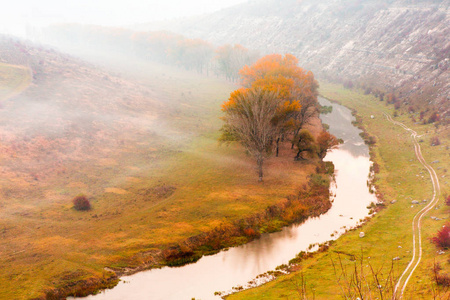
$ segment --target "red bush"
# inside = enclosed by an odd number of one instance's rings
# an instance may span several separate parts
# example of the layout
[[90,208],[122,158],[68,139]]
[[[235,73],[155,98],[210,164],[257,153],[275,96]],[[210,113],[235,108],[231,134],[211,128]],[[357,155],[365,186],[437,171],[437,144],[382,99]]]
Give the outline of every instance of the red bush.
[[255,237],[259,236],[259,233],[252,228],[248,228],[244,229],[244,234],[249,237]]
[[433,237],[432,240],[435,245],[441,248],[443,248],[445,249],[450,247],[450,223],[447,223],[439,232],[438,230],[437,236]]
[[86,211],[91,209],[91,206],[89,201],[87,197],[86,196],[81,194],[77,196],[72,200],[75,210],[80,211]]

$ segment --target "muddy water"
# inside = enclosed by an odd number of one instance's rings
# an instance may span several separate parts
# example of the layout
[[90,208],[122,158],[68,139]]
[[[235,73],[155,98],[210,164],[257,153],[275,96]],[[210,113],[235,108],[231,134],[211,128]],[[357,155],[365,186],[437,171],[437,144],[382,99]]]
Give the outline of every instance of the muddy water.
[[264,235],[259,239],[245,245],[221,252],[215,255],[204,257],[195,263],[181,267],[173,268],[168,267],[143,272],[130,276],[123,277],[121,282],[115,288],[87,298],[96,300],[103,299],[113,300],[132,299],[162,299],[167,300],[194,299],[220,299],[214,295],[214,291],[227,291],[235,286],[244,285],[258,275],[290,261],[298,252],[307,249],[310,244],[320,243],[336,238],[348,228],[356,225],[358,221],[368,215],[367,205],[375,201],[375,197],[368,192],[367,181],[370,165],[368,149],[359,135],[360,131],[351,124],[353,118],[349,110],[337,104],[332,104],[324,99],[320,99],[321,105],[333,105],[333,113],[322,116],[322,121],[330,126],[330,132],[338,137],[344,139],[344,143],[339,148],[328,153],[325,159],[333,162],[336,170],[336,185],[332,188],[335,195],[333,206],[327,213],[317,218],[311,219],[300,225],[293,225],[284,229],[280,232]]

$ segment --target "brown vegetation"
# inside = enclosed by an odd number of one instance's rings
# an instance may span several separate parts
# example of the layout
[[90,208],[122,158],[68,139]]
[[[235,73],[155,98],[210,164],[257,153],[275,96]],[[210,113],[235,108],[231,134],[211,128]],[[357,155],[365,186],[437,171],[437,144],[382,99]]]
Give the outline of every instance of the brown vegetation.
[[72,200],[72,201],[75,210],[80,211],[87,211],[91,209],[91,205],[90,202],[86,196],[82,194],[81,194],[77,196]]

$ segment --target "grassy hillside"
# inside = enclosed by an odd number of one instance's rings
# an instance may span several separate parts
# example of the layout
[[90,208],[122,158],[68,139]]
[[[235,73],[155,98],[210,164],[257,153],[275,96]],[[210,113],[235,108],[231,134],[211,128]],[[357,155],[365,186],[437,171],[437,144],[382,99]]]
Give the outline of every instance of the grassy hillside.
[[28,86],[31,81],[31,77],[29,73],[29,69],[22,66],[0,63],[0,99],[2,99],[2,102],[6,101],[7,99],[20,92]]
[[[362,93],[344,89],[337,85],[321,83],[321,94],[356,110],[361,119],[363,126],[369,134],[375,137],[377,142],[371,149],[373,159],[379,164],[380,172],[374,176],[379,199],[383,199],[386,207],[361,228],[347,233],[325,252],[316,254],[313,258],[305,259],[296,267],[298,271],[286,276],[282,276],[276,280],[261,287],[230,296],[228,299],[305,299],[301,296],[306,294],[307,299],[342,299],[344,290],[348,287],[343,271],[344,269],[349,283],[356,271],[366,277],[367,287],[373,291],[372,297],[379,297],[378,291],[373,274],[377,274],[380,284],[385,291],[385,300],[392,295],[392,285],[405,268],[411,258],[412,247],[411,224],[413,217],[424,205],[423,200],[430,200],[433,192],[431,182],[428,173],[415,157],[413,145],[409,133],[387,121],[383,113],[394,114],[393,108],[373,97]],[[447,169],[450,164],[448,147],[450,141],[449,128],[413,124],[408,114],[404,113],[395,118],[418,132],[421,136],[422,153],[427,162],[431,164],[439,176],[442,191],[438,207],[427,215],[423,222],[422,236],[424,251],[422,261],[410,280],[404,299],[446,299],[449,295],[444,292],[442,287],[437,287],[434,281],[433,265],[438,262],[443,269],[441,273],[450,273],[449,257],[447,251],[441,255],[430,240],[445,223],[449,215],[449,208],[444,203],[444,197],[450,193],[450,188]],[[431,146],[431,139],[437,135],[441,142],[441,146]],[[421,205],[412,205],[413,200],[421,201]],[[365,238],[359,238],[360,230],[365,233]],[[431,219],[436,216],[439,220]],[[391,203],[392,199],[398,202]]]
[[[265,183],[258,183],[253,161],[236,145],[219,146],[217,140],[221,123],[220,105],[237,86],[219,79],[209,78],[153,64],[129,61],[118,71],[104,71],[90,64],[56,52],[18,45],[34,55],[20,59],[34,59],[39,68],[33,70],[33,84],[25,91],[9,100],[0,111],[0,118],[5,121],[0,124],[0,158],[2,175],[0,181],[0,299],[30,299],[55,296],[58,290],[82,287],[87,294],[94,287],[115,284],[114,270],[119,274],[165,263],[164,258],[170,258],[170,250],[183,244],[186,239],[262,212],[270,205],[284,203],[287,196],[296,194],[307,181],[307,176],[316,170],[316,164],[305,162],[293,162],[294,153],[289,149],[282,149],[282,157],[267,161]],[[2,73],[2,88],[20,91],[21,82],[30,82],[28,72],[7,72]],[[71,201],[79,192],[87,195],[94,209],[86,212],[75,211]],[[224,241],[223,245],[241,243],[253,237],[243,236]],[[1,94],[0,103],[6,99],[6,94]]]

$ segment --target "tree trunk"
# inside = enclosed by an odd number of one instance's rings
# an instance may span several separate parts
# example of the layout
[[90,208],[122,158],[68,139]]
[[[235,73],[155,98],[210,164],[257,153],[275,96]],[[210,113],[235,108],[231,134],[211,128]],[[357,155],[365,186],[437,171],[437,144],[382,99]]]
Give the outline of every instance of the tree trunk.
[[299,150],[296,155],[294,159],[296,161],[298,161],[300,158],[301,150]]
[[296,141],[295,140],[295,139],[299,133],[300,129],[301,128],[294,130],[294,137],[292,141],[291,148],[292,149],[293,149]]
[[279,155],[279,145],[280,137],[278,137],[276,141],[276,157],[280,156]]
[[264,162],[263,158],[258,158],[257,160],[258,172],[259,178],[259,182],[262,182],[263,180],[263,160]]

